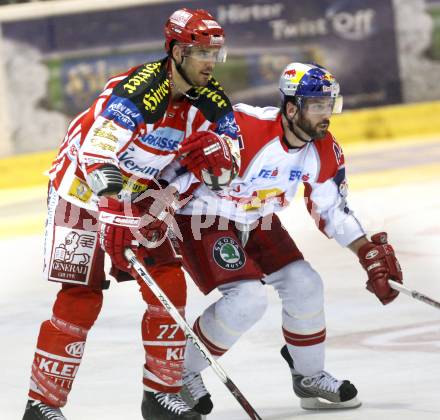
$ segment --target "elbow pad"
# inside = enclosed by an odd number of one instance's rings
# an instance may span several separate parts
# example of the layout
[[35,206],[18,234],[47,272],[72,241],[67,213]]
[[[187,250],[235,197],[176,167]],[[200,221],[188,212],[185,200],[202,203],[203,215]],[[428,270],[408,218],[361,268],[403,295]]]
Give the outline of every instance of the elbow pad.
[[86,179],[89,186],[96,195],[100,196],[105,195],[118,194],[123,186],[123,181],[121,173],[118,167],[110,164],[106,164],[94,170],[88,174]]

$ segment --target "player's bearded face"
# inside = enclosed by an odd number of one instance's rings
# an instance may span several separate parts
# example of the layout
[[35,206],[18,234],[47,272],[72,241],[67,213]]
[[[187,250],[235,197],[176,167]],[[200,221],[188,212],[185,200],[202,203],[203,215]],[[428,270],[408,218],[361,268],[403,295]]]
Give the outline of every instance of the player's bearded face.
[[[313,99],[305,102],[301,110],[297,115],[297,125],[308,135],[314,139],[321,139],[326,135],[330,124],[330,117],[332,112],[330,103],[326,104],[321,100],[317,99]],[[321,111],[319,112],[315,112],[318,107]],[[323,105],[325,105],[325,111]]]

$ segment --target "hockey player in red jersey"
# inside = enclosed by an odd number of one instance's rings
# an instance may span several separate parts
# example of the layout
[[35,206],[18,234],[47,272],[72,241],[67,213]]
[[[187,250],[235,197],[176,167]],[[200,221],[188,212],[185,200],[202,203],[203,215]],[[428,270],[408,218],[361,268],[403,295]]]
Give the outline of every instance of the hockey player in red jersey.
[[[212,354],[220,357],[263,315],[267,302],[263,283],[276,288],[282,303],[282,330],[286,345],[280,350],[291,371],[294,391],[301,400],[301,406],[306,409],[327,408],[354,408],[360,405],[355,386],[346,380],[339,380],[324,370],[326,328],[324,315],[322,279],[305,259],[275,214],[292,201],[300,183],[304,183],[307,208],[323,233],[354,252],[367,274],[367,289],[375,294],[384,305],[394,300],[398,293],[389,287],[388,278],[402,283],[402,272],[385,233],[375,234],[368,240],[360,223],[349,208],[346,201],[347,190],[344,156],[340,147],[328,129],[331,115],[342,111],[342,98],[339,94],[339,84],[327,70],[319,66],[292,62],[282,73],[279,83],[282,99],[281,109],[272,107],[258,108],[238,103],[234,108],[242,144],[240,173],[227,189],[222,189],[212,180],[208,182],[210,188],[203,184],[194,192],[194,198],[181,210],[178,220],[184,239],[182,246],[185,267],[205,295],[215,288],[224,296],[206,309],[195,322],[194,329]],[[212,403],[199,373],[206,367],[206,362],[189,342],[186,351],[183,395],[200,412],[206,414],[212,409]],[[181,143],[182,152],[191,149],[191,138]],[[207,179],[201,172],[198,178]]]
[[[125,247],[132,247],[148,266],[149,271],[174,304],[183,314],[186,302],[186,287],[179,256],[167,235],[168,221],[177,206],[175,196],[185,191],[189,184],[177,183],[161,189],[167,182],[166,170],[174,164],[178,145],[185,138],[190,138],[200,146],[187,155],[195,171],[208,169],[214,173],[227,173],[232,177],[239,167],[239,152],[236,127],[231,105],[221,86],[212,76],[215,63],[225,61],[224,30],[207,11],[183,8],[172,13],[165,26],[165,44],[167,55],[164,59],[143,64],[109,80],[103,91],[91,106],[73,120],[51,169],[48,199],[48,215],[45,238],[45,274],[49,280],[62,283],[50,319],[42,322],[33,362],[29,398],[23,420],[65,419],[60,409],[65,405],[83,355],[87,335],[99,314],[103,299],[103,290],[108,284],[104,270],[104,250],[111,258],[113,275],[119,280],[129,279],[131,268],[123,254]],[[183,354],[187,338],[145,284],[138,279],[143,299],[148,305],[142,321],[142,336],[146,357],[143,372],[144,395],[142,405],[142,417],[151,420],[182,419],[199,419],[200,415],[185,404],[178,395],[182,382]],[[149,249],[135,242],[149,238]]]

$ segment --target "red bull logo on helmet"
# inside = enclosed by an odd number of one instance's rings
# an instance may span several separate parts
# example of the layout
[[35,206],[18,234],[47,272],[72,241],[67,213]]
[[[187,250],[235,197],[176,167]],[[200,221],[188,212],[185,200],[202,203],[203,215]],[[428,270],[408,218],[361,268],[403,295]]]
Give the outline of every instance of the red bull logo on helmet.
[[290,69],[292,70],[288,70],[284,72],[284,77],[287,78],[291,78],[295,77],[296,73],[297,73],[295,69]]
[[282,80],[283,78],[291,83],[300,83],[301,80],[305,73],[305,71],[300,70],[292,68],[287,68],[284,72],[282,76]]
[[322,77],[324,80],[333,81],[335,80],[334,76],[332,74],[328,73],[324,73],[324,75]]

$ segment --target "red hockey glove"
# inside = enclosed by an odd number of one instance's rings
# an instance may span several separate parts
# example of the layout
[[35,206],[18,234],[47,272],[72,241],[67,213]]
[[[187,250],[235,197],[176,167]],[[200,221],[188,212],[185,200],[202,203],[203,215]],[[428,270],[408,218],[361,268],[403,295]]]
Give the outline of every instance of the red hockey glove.
[[364,245],[359,249],[358,253],[359,261],[368,274],[367,289],[376,295],[381,302],[385,305],[393,301],[398,296],[399,292],[394,290],[389,285],[387,280],[391,279],[403,284],[403,278],[401,268],[399,263],[395,256],[392,246],[387,243],[387,235],[384,231],[376,234],[371,237],[371,242]]
[[225,139],[212,131],[200,131],[192,134],[184,140],[179,147],[179,155],[184,158],[179,162],[190,171],[194,173],[198,179],[202,180],[201,173],[202,170],[207,170],[215,176],[222,176],[222,169],[233,171],[234,164],[229,146]]
[[189,200],[178,202],[178,193],[174,187],[170,186],[163,188],[159,185],[156,187],[151,187],[134,200],[134,203],[144,211],[144,215],[142,219],[143,223],[142,233],[146,241],[142,240],[140,241],[143,246],[147,248],[157,247],[162,243],[169,228],[177,230],[176,222],[174,217],[175,211]]
[[113,265],[120,270],[130,271],[130,265],[124,255],[125,248],[131,247],[139,257],[148,257],[148,248],[158,247],[164,240],[169,226],[173,225],[175,209],[172,204],[175,198],[169,189],[146,191],[137,203],[125,203],[112,198],[102,198],[99,204],[99,226],[98,230],[101,247],[111,258]]
[[141,218],[141,210],[135,205],[125,203],[126,209],[124,207],[124,203],[113,198],[102,198],[98,204],[99,212],[99,217],[98,234],[101,247],[110,257],[114,266],[120,270],[127,271],[131,270],[129,264],[124,255],[125,248],[130,247],[136,250],[137,246],[136,240],[134,233],[140,228]]

